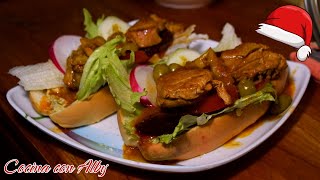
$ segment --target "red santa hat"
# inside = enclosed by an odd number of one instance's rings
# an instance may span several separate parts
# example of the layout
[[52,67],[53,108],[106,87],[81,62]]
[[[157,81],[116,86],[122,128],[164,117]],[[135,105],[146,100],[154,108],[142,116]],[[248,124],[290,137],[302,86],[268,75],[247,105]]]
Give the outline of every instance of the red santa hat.
[[266,36],[294,47],[298,49],[297,53],[297,57],[300,61],[304,61],[310,55],[311,51],[310,46],[309,48],[312,35],[312,21],[308,13],[303,9],[296,6],[288,5],[277,8],[267,18],[267,20],[263,23],[259,24],[260,26],[258,30],[255,30],[259,33]]

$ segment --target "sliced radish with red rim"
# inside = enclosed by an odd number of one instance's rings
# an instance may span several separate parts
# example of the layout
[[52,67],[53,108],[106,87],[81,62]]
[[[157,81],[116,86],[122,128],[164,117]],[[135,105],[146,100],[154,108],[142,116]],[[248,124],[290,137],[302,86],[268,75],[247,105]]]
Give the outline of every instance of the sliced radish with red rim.
[[156,87],[155,83],[153,79],[153,67],[149,65],[136,65],[138,66],[134,67],[130,73],[130,83],[131,87],[134,92],[143,92],[143,90],[147,90],[147,95],[142,97],[141,96],[140,102],[142,105],[147,106],[155,106],[156,104]]
[[56,67],[63,73],[65,73],[66,69],[66,67],[67,61],[66,63],[67,58],[71,55],[72,51],[77,49],[80,45],[80,36],[72,35],[65,35],[61,36],[54,41],[49,49],[49,54],[50,58]]

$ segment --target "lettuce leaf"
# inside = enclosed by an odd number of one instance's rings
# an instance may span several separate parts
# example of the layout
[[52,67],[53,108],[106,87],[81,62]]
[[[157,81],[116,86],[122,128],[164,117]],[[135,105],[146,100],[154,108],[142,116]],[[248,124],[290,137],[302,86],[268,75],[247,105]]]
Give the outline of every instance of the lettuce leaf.
[[187,131],[191,128],[197,125],[200,126],[205,124],[211,119],[214,117],[219,115],[237,110],[237,111],[242,109],[251,104],[262,103],[260,102],[267,101],[275,101],[275,97],[274,97],[276,93],[275,90],[269,82],[264,88],[259,91],[255,93],[241,98],[236,101],[235,101],[234,105],[226,108],[221,111],[209,115],[205,114],[203,114],[200,116],[186,115],[181,117],[178,124],[175,128],[172,134],[165,134],[153,139],[154,144],[155,143],[163,143],[168,144],[172,142],[177,136]]
[[136,109],[135,104],[140,101],[141,96],[145,95],[145,93],[140,93],[132,92],[131,87],[129,81],[129,71],[127,70],[128,66],[127,65],[134,61],[134,55],[130,55],[130,60],[126,63],[121,62],[118,56],[118,51],[116,47],[118,44],[124,42],[125,38],[122,36],[117,36],[109,41],[108,41],[103,45],[95,50],[90,56],[86,64],[85,64],[83,73],[80,82],[79,90],[77,94],[77,100],[84,100],[94,93],[98,91],[100,87],[101,87],[108,83],[109,88],[117,103],[120,107],[129,112],[133,113]]
[[222,32],[222,36],[223,35],[218,45],[212,49],[216,52],[220,52],[225,50],[234,49],[234,48],[242,43],[241,38],[240,38],[236,35],[234,27],[230,24],[228,23],[227,22],[223,28]]
[[135,56],[134,51],[131,51],[130,56],[131,57],[127,60],[121,60],[122,65],[127,69],[128,73],[130,73],[129,71],[133,68],[135,61]]
[[87,32],[85,36],[90,39],[95,37],[99,35],[99,33],[98,29],[99,25],[103,22],[104,18],[105,18],[104,15],[100,18],[99,17],[96,24],[95,24],[92,19],[92,17],[88,10],[84,8],[83,11],[84,17],[84,21],[85,31]]

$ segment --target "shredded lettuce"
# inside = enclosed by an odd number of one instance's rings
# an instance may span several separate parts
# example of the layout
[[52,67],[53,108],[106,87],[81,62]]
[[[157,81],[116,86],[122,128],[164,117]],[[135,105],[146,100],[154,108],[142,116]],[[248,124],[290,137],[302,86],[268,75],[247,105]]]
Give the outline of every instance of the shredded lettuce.
[[259,91],[255,93],[241,98],[236,101],[235,101],[234,105],[226,108],[216,113],[208,115],[207,114],[203,114],[200,116],[186,115],[181,117],[178,124],[175,128],[172,134],[165,134],[153,139],[154,144],[155,143],[163,143],[168,144],[172,142],[177,136],[187,131],[191,128],[197,125],[200,126],[205,124],[211,119],[214,117],[219,115],[237,110],[237,111],[240,110],[249,105],[252,104],[260,103],[264,101],[275,101],[275,94],[276,96],[275,90],[269,82],[264,88]]
[[103,45],[95,50],[90,56],[86,64],[85,64],[83,73],[80,82],[79,90],[77,94],[77,100],[84,100],[97,91],[101,87],[108,83],[109,88],[117,103],[121,108],[129,112],[133,113],[136,109],[135,104],[140,101],[141,96],[145,95],[145,92],[142,93],[132,92],[129,82],[129,72],[127,69],[128,65],[134,61],[134,56],[132,53],[127,63],[122,63],[118,56],[118,51],[116,47],[119,43],[124,42],[125,38],[122,36],[117,36],[109,41],[108,41]]
[[86,32],[86,37],[91,39],[92,38],[93,38],[99,35],[99,33],[98,29],[99,25],[103,22],[104,18],[105,18],[104,15],[100,18],[98,18],[97,23],[94,23],[92,19],[92,17],[88,10],[84,8],[83,10],[84,18],[84,22],[85,30],[87,33]]
[[77,94],[77,99],[79,100],[83,100],[96,91],[107,82],[106,72],[109,65],[112,58],[117,57],[116,50],[116,45],[120,43],[120,42],[124,40],[118,37],[107,42],[103,45],[95,50],[90,56],[87,61],[84,67],[83,73],[80,81],[79,90]]

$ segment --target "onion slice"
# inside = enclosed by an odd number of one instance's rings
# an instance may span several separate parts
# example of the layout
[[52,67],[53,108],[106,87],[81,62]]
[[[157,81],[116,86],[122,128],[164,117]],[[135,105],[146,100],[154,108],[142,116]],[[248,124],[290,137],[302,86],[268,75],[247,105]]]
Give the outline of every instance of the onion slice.
[[67,58],[71,55],[72,51],[77,49],[80,45],[80,36],[72,35],[64,35],[59,37],[54,41],[49,49],[49,54],[50,58],[56,67],[63,73],[65,73],[66,69],[66,62]]
[[41,90],[55,88],[64,86],[63,79],[63,74],[56,68],[52,62],[52,61],[48,60],[47,62],[44,62],[31,65],[23,66],[18,66],[13,68],[9,70],[9,74],[18,77],[20,81],[17,83],[22,86],[23,86],[26,91],[35,90]]

